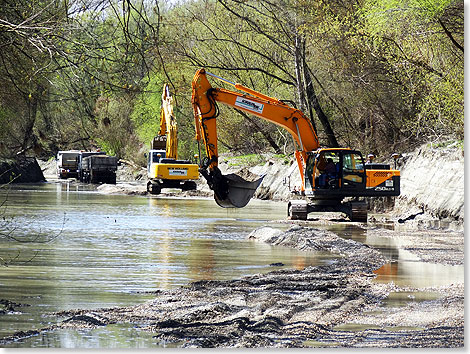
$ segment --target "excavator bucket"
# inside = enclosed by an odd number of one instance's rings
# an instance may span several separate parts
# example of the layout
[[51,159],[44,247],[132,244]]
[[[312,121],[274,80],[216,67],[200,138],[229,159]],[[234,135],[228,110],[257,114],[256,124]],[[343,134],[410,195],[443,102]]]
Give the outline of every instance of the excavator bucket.
[[240,208],[245,207],[253,196],[256,190],[263,180],[264,176],[257,176],[248,180],[236,174],[229,174],[223,176],[225,188],[224,198],[218,193],[214,193],[214,199],[218,205],[224,208]]

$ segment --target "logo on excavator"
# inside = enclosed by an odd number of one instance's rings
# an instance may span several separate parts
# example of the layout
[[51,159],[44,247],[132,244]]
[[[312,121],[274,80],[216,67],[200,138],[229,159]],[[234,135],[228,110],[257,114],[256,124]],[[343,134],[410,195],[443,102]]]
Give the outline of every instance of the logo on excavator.
[[170,176],[187,176],[187,168],[169,168],[168,171]]
[[392,191],[395,189],[388,187],[378,186],[380,187],[375,187],[375,190],[378,191]]
[[239,107],[253,111],[259,114],[263,113],[264,105],[250,100],[242,97],[237,97],[236,99],[235,106],[239,106]]

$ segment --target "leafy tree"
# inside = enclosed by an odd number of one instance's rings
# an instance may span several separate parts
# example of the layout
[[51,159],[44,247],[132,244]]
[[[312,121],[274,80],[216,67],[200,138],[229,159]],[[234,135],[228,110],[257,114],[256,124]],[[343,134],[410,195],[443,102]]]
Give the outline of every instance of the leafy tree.
[[[197,67],[203,66],[209,70],[267,94],[293,102],[297,91],[303,93],[305,89],[300,78],[296,77],[295,64],[295,36],[291,35],[292,23],[279,22],[278,13],[287,2],[231,2],[219,1],[217,2],[195,3],[181,9],[173,14],[178,19],[184,18],[190,25],[184,29],[176,39],[176,51],[180,56],[189,60],[190,64]],[[285,136],[279,132],[278,128],[269,123],[255,119],[247,121],[245,117],[236,117],[232,111],[229,119],[221,115],[219,119],[220,123],[230,135],[236,136],[240,133],[256,130],[261,131],[261,141],[268,142],[275,151],[279,151],[279,145],[284,145]],[[246,147],[249,145],[250,134],[243,134],[244,139],[226,139],[233,149],[237,143]],[[321,113],[319,102],[315,101],[316,106]],[[300,99],[299,104],[303,104],[304,100]],[[288,136],[289,142],[293,141]]]
[[[0,150],[4,154],[24,153],[32,149],[37,153],[51,154],[59,149],[100,147],[123,156],[137,154],[142,144],[147,145],[158,128],[159,103],[163,82],[169,82],[175,98],[181,154],[188,158],[196,151],[190,96],[190,84],[196,68],[203,67],[219,75],[295,105],[310,117],[323,144],[333,146],[340,144],[379,153],[400,149],[433,136],[452,134],[463,138],[463,2],[452,0],[364,0],[353,2],[334,0],[305,1],[301,0],[202,0],[175,4],[137,0],[121,1],[110,0],[24,1],[4,0],[0,13],[0,73],[4,79],[0,94]],[[292,150],[292,139],[280,127],[222,106],[219,122],[221,143],[228,149],[245,153],[269,148],[276,152]]]
[[[456,125],[440,126],[432,123],[434,114],[425,106],[425,102],[432,103],[443,102],[444,97],[459,97],[462,90],[463,61],[452,68],[440,69],[435,64],[444,62],[451,55],[458,62],[458,50],[442,43],[453,43],[440,27],[438,19],[431,20],[423,15],[432,13],[445,23],[454,38],[459,38],[459,11],[457,2],[447,2],[440,7],[440,12],[422,11],[412,7],[412,1],[364,1],[347,3],[333,0],[305,3],[310,15],[303,28],[307,37],[309,60],[315,64],[315,79],[321,90],[319,96],[325,104],[325,109],[339,124],[334,124],[335,132],[346,145],[353,146],[378,154],[404,149],[408,146],[427,140],[429,135],[460,134]],[[455,92],[439,93],[440,99],[431,98],[430,93],[435,92],[440,84],[446,84],[453,76]],[[463,102],[453,98],[456,115],[463,109]],[[449,72],[449,77],[442,81],[439,72]]]
[[135,102],[134,108],[131,117],[135,125],[137,134],[140,140],[148,146],[152,140],[157,134],[159,130],[159,124],[161,104],[162,90],[164,82],[159,75],[153,75],[144,90],[138,97]]

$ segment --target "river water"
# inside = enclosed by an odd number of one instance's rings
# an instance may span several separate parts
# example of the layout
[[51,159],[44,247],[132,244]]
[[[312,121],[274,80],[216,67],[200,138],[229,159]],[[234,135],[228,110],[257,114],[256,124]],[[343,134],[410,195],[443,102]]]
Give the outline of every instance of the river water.
[[[44,314],[57,311],[80,308],[95,308],[134,305],[152,299],[156,290],[173,288],[201,279],[222,280],[284,268],[302,268],[328,263],[336,258],[332,254],[307,252],[246,241],[245,237],[255,228],[266,225],[286,229],[288,225],[275,222],[286,218],[285,203],[251,200],[247,207],[240,209],[221,209],[210,199],[174,198],[99,194],[95,186],[66,182],[25,185],[15,185],[0,190],[1,211],[4,220],[0,231],[4,237],[0,237],[0,257],[5,266],[0,267],[0,300],[7,300],[26,306],[14,306],[18,311],[0,314],[0,338],[21,330],[25,331],[53,324],[55,319]],[[378,276],[379,281],[393,281],[406,285],[421,286],[442,285],[460,279],[463,274],[463,268],[444,266],[429,267],[408,254],[399,253],[391,242],[369,236],[366,230],[350,224],[335,227],[336,233],[382,249],[395,261],[391,271]],[[106,348],[145,348],[153,346],[152,335],[128,326],[113,325],[91,331],[55,331],[8,344],[5,347]],[[436,276],[444,271],[445,277]]]

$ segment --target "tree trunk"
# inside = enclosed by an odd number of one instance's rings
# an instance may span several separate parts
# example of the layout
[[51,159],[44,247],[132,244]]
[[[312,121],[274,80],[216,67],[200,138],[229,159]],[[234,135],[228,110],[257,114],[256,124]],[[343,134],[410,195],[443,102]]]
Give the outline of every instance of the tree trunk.
[[270,134],[260,127],[249,115],[242,111],[238,110],[235,110],[239,113],[254,126],[256,130],[260,132],[268,142],[270,145],[274,150],[276,154],[282,154],[282,150],[281,149]]
[[27,102],[28,109],[27,114],[25,127],[23,133],[23,139],[21,147],[21,153],[25,153],[29,149],[32,147],[32,142],[34,144],[36,137],[34,136],[33,129],[35,124],[37,113],[38,104],[38,100],[35,93],[30,96],[26,98]]
[[305,92],[302,77],[302,66],[304,53],[303,49],[304,47],[303,45],[304,41],[300,37],[298,33],[296,33],[295,38],[295,47],[294,54],[295,70],[297,86],[297,91],[299,104],[299,108],[302,112],[306,112],[306,103]]
[[306,91],[308,99],[309,104],[311,104],[316,112],[317,116],[320,121],[327,136],[328,142],[329,147],[340,147],[336,139],[335,135],[331,126],[328,118],[322,109],[314,89],[313,84],[308,67],[304,60],[304,77],[306,85]]

